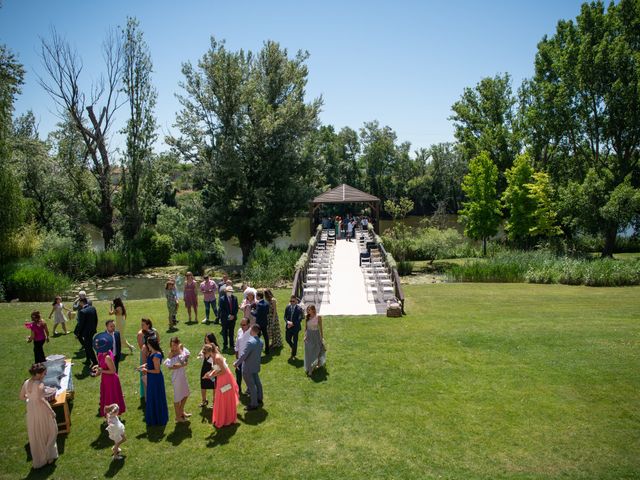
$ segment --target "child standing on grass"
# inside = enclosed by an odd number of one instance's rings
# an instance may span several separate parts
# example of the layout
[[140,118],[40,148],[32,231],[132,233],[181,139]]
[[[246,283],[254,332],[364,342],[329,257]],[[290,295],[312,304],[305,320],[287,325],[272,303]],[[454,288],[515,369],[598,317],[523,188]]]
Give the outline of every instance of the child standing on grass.
[[67,319],[65,315],[64,311],[71,312],[71,310],[63,306],[62,300],[60,296],[56,296],[51,306],[53,306],[48,318],[51,319],[52,315],[56,314],[54,318],[53,335],[55,336],[58,325],[61,325],[65,335],[68,333],[66,326]]
[[120,454],[121,452],[120,445],[126,441],[125,431],[125,427],[119,418],[119,407],[117,403],[106,406],[105,409],[107,420],[107,430],[110,439],[114,441],[114,445],[112,449],[113,457],[114,460],[120,460],[123,458]]
[[42,363],[46,361],[46,357],[43,349],[44,343],[49,341],[49,333],[47,325],[39,311],[33,311],[31,315],[31,322],[26,322],[25,327],[31,330],[31,334],[27,339],[28,344],[29,343],[33,342],[34,346],[34,353],[35,363]]

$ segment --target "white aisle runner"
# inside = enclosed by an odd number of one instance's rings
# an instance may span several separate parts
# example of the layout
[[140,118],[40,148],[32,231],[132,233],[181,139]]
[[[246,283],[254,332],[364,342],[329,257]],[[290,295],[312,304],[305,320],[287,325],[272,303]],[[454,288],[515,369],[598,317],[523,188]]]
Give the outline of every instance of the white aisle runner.
[[319,313],[323,315],[373,315],[377,314],[375,304],[367,301],[366,289],[362,272],[359,265],[359,254],[358,243],[354,241],[338,240],[336,244],[331,273],[330,294],[329,303],[322,302]]

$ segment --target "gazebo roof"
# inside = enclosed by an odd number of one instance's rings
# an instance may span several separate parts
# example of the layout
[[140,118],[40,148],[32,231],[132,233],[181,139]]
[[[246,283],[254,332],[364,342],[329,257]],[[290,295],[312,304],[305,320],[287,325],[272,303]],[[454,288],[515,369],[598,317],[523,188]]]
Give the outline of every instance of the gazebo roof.
[[311,204],[330,203],[349,203],[372,202],[379,202],[380,199],[372,195],[345,184],[343,184],[319,195],[312,200]]

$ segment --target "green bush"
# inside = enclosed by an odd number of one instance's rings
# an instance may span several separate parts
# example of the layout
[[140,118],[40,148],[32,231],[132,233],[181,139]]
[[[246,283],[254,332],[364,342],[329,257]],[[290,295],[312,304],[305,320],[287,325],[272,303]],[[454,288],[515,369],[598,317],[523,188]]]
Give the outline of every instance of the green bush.
[[413,262],[409,261],[399,261],[397,262],[397,266],[398,274],[401,276],[407,276],[412,274],[414,265],[413,266]]
[[23,264],[18,266],[6,277],[4,287],[6,291],[5,294],[8,299],[18,298],[23,301],[51,301],[56,295],[60,295],[71,287],[71,281],[69,277],[57,273],[41,265]]
[[466,243],[465,239],[457,230],[450,228],[446,229],[430,228],[426,228],[418,230],[413,243],[412,256],[408,259],[425,260],[432,261],[445,258],[456,258],[458,252]]
[[622,260],[557,257],[550,252],[542,251],[523,252],[519,251],[502,252],[485,259],[475,259],[462,265],[452,265],[447,273],[448,278],[454,281],[477,282],[501,282],[558,283],[572,285],[603,286],[613,286],[636,285],[640,284],[640,260],[626,261]]
[[187,271],[191,271],[195,275],[199,275],[204,274],[205,266],[210,265],[220,265],[222,256],[221,256],[219,248],[211,251],[204,251],[196,250],[185,252],[176,252],[171,256],[170,263],[177,266],[186,266]]
[[173,251],[173,239],[168,235],[154,233],[150,238],[149,243],[144,251],[144,254],[147,265],[152,266],[164,266],[168,265]]
[[273,287],[292,280],[299,254],[297,250],[282,250],[275,248],[271,248],[259,246],[251,252],[244,271],[244,278],[250,282],[253,286],[262,287]]

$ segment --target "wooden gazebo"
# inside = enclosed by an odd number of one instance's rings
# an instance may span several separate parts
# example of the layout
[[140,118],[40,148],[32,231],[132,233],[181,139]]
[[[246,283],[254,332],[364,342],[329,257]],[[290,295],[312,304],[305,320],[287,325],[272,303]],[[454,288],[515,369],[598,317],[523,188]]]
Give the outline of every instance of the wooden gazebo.
[[319,195],[310,202],[309,212],[310,228],[311,235],[315,231],[314,224],[314,216],[321,206],[325,204],[337,204],[364,203],[368,205],[373,215],[374,219],[373,225],[376,233],[379,233],[380,207],[380,199],[370,194],[364,192],[346,184],[341,185]]

